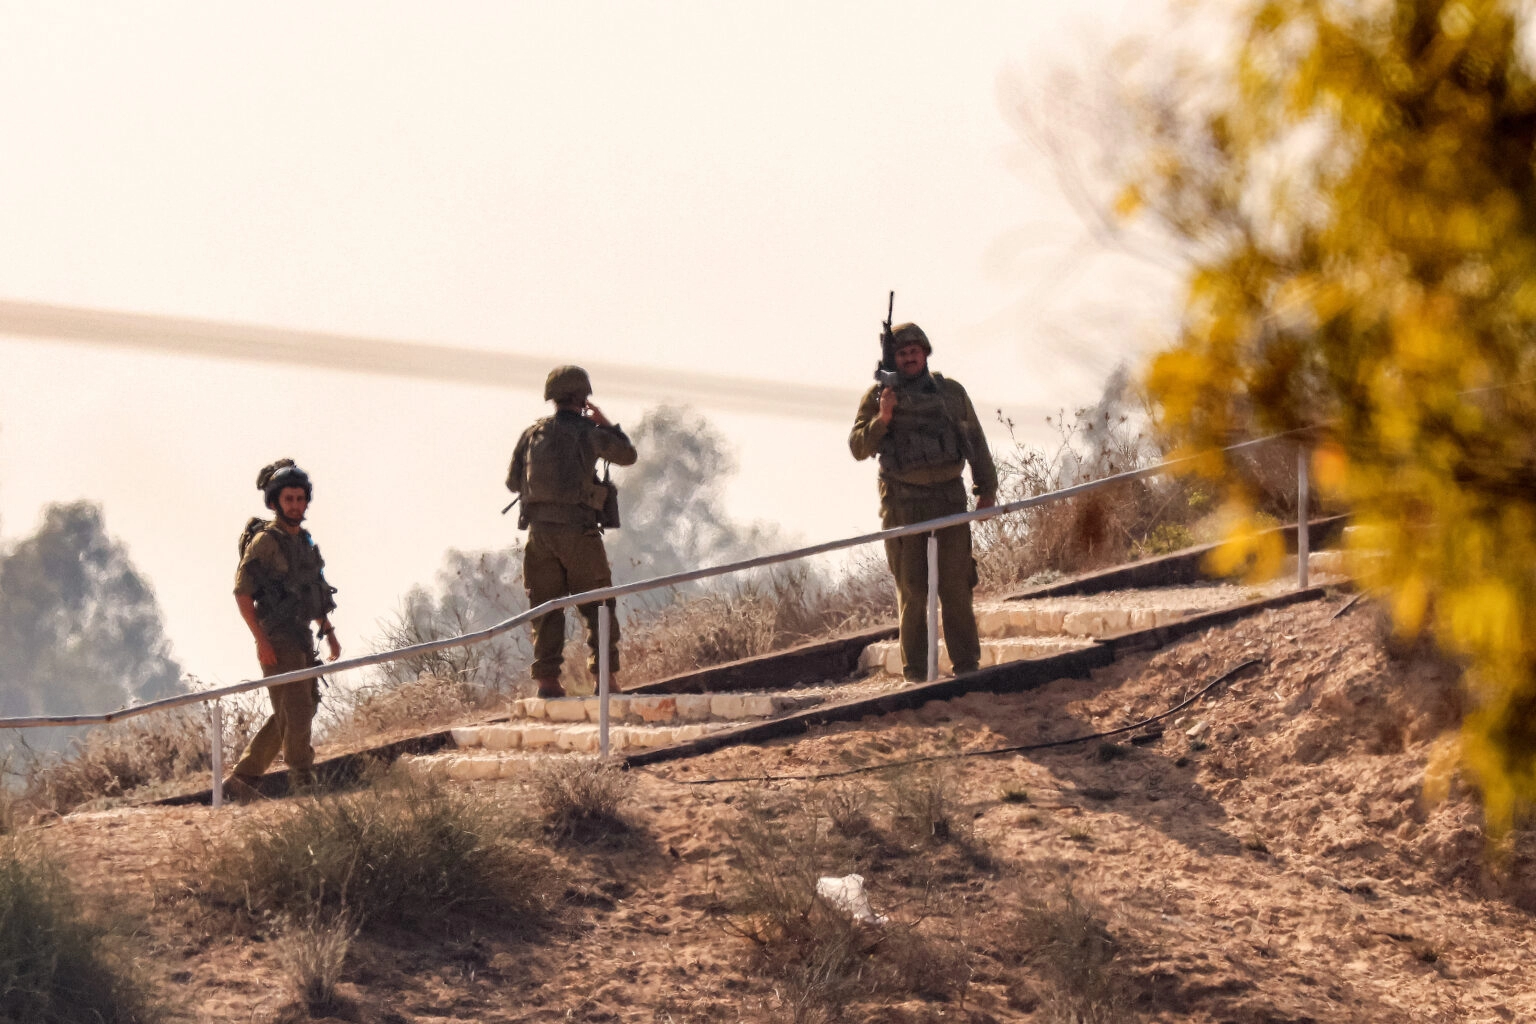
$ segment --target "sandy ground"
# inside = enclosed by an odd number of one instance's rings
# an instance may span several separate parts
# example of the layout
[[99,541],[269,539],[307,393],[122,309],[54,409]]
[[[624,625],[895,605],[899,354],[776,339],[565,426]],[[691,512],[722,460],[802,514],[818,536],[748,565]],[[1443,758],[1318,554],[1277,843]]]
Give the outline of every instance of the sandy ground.
[[[449,923],[442,935],[369,935],[356,942],[344,974],[345,1020],[386,1021],[1056,1021],[1068,1019],[1039,965],[1017,947],[1019,908],[1030,900],[1059,900],[1070,889],[1113,937],[1116,1010],[1094,1019],[1168,1022],[1480,1022],[1536,1020],[1536,988],[1528,969],[1536,894],[1536,835],[1517,833],[1500,860],[1488,857],[1475,804],[1461,786],[1436,808],[1420,799],[1429,746],[1459,715],[1452,671],[1443,665],[1384,651],[1372,610],[1336,597],[1265,614],[1025,695],[978,695],[634,773],[627,813],[638,831],[628,843],[550,849],[571,879],[557,922],[534,937],[489,921]],[[1059,739],[1130,724],[1163,711],[1249,658],[1263,661],[1174,718],[1145,743],[1091,743],[942,762],[966,842],[861,852],[856,859],[875,910],[927,938],[950,977],[919,992],[858,992],[834,1006],[808,1006],[733,927],[727,908],[740,862],[743,807],[760,804],[799,814],[852,787],[876,792],[889,772],[818,781],[776,780],[689,785],[717,778],[801,775]],[[34,830],[82,889],[137,929],[134,948],[176,1021],[303,1020],[267,946],[198,899],[199,873],[242,821],[286,813],[280,802],[221,810],[146,808],[79,814]],[[507,801],[526,801],[526,792],[514,780],[474,784]],[[847,857],[814,868],[841,874]]]

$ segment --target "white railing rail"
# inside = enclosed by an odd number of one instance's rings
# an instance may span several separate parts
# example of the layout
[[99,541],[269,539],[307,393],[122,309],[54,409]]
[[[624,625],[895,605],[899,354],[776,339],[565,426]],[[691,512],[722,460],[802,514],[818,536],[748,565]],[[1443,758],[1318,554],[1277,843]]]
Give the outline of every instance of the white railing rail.
[[[599,602],[600,751],[608,753],[607,707],[610,678],[607,634],[610,628],[608,602],[621,597],[903,537],[928,534],[928,626],[927,679],[934,680],[938,675],[937,582],[937,533],[942,529],[1007,515],[1129,481],[1149,477],[1188,466],[1204,456],[1196,454],[1070,486],[1025,499],[909,525],[707,567],[566,596],[543,603],[482,630],[191,693],[176,695],[99,714],[0,718],[0,729],[98,725],[127,720],[135,717],[199,703],[213,702],[212,716],[214,763],[213,801],[216,807],[221,801],[220,699],[255,689],[308,680],[323,675],[389,663],[456,647],[481,643],[553,611]],[[1298,444],[1298,586],[1305,588],[1307,579],[1305,512],[1308,490],[1306,444]],[[1311,431],[1305,428],[1236,444],[1221,450],[1230,453],[1271,443]]]

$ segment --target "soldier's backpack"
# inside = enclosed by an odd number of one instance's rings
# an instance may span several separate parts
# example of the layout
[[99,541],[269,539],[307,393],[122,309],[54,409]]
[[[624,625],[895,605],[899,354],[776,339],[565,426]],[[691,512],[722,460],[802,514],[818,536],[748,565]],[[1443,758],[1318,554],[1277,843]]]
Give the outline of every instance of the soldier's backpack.
[[272,522],[270,520],[252,516],[247,522],[243,528],[239,538],[238,546],[239,558],[243,560],[245,553],[256,536]]
[[547,417],[531,427],[525,436],[526,445],[520,445],[509,478],[509,487],[515,482],[521,499],[520,526],[526,526],[529,504],[568,506],[588,509],[605,528],[618,528],[616,488],[610,481],[598,480],[594,470],[596,459],[589,436],[591,428],[567,423],[556,417]]

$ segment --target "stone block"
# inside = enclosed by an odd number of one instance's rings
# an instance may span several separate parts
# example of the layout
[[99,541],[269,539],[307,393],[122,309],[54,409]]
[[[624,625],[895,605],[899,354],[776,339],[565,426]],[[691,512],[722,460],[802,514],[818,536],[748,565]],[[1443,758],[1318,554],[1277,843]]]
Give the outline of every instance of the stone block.
[[458,727],[450,730],[455,746],[461,748],[465,748],[479,746],[481,742],[480,727]]
[[1010,635],[1010,631],[1013,627],[1013,618],[1008,609],[994,608],[977,612],[976,616],[978,632],[983,636],[996,637],[1004,637]]
[[521,728],[521,747],[526,749],[551,746],[556,743],[560,728],[552,725],[529,725]]
[[481,741],[486,750],[500,751],[518,748],[521,740],[521,731],[519,727],[505,724],[501,724],[481,728]]
[[762,718],[774,716],[775,711],[773,699],[770,695],[754,694],[743,696],[743,713],[744,717]]
[[706,734],[706,728],[701,724],[678,726],[674,731],[674,738],[677,743],[687,742],[701,738]]
[[688,694],[675,697],[677,718],[681,721],[687,723],[701,722],[709,719],[711,715],[712,695],[708,694]]
[[745,717],[744,702],[743,696],[739,694],[714,694],[711,699],[711,709],[712,717],[724,720],[737,720]]
[[1041,635],[1061,633],[1066,631],[1065,624],[1066,610],[1059,608],[1041,607],[1034,609],[1034,619],[1035,633]]
[[546,699],[536,698],[523,698],[518,703],[522,705],[524,717],[531,719],[542,719],[546,717],[545,711]]
[[675,741],[676,732],[675,728],[651,728],[649,729],[634,729],[631,735],[636,739],[638,745],[647,748],[654,748],[672,745]]
[[648,723],[672,721],[677,715],[677,702],[674,696],[636,696],[631,699],[630,707],[635,716],[641,721]]
[[[631,714],[631,703],[635,698],[626,695],[610,694],[609,701],[609,710],[610,724],[624,720]],[[601,702],[600,698],[593,698],[588,708],[588,715],[587,720],[591,723],[596,724],[600,722]]]
[[461,756],[450,760],[447,771],[448,777],[456,781],[477,781],[496,778],[499,773],[499,760],[495,758]]
[[1130,615],[1130,629],[1141,630],[1155,627],[1155,610],[1148,608],[1132,609]]
[[1076,636],[1093,636],[1098,613],[1090,610],[1075,610],[1064,613],[1061,632]]
[[584,725],[578,725],[561,730],[557,738],[556,745],[563,750],[582,752],[595,752],[598,748],[598,732],[596,726]]
[[1130,611],[1123,608],[1112,608],[1102,611],[1101,633],[1095,635],[1108,635],[1125,631],[1130,628]]
[[550,722],[569,723],[586,722],[589,705],[595,705],[595,699],[586,697],[545,701],[545,714]]
[[901,648],[899,642],[890,642],[886,648],[886,654],[884,668],[887,673],[900,678],[903,673]]

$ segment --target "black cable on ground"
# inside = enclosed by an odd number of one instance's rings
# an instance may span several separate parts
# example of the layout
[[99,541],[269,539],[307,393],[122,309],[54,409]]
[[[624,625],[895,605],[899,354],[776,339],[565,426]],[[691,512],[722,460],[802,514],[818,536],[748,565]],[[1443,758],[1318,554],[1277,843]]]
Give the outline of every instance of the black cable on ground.
[[625,770],[645,772],[665,781],[680,785],[693,786],[732,783],[782,781],[819,781],[940,761],[1034,751],[1096,740],[1140,729],[1178,713],[1246,669],[1263,664],[1263,660],[1255,658],[1243,662],[1225,672],[1179,704],[1159,714],[1126,726],[1066,739],[983,750],[927,756],[831,772],[802,775],[762,775],[688,780],[680,779],[643,767],[632,767]]

